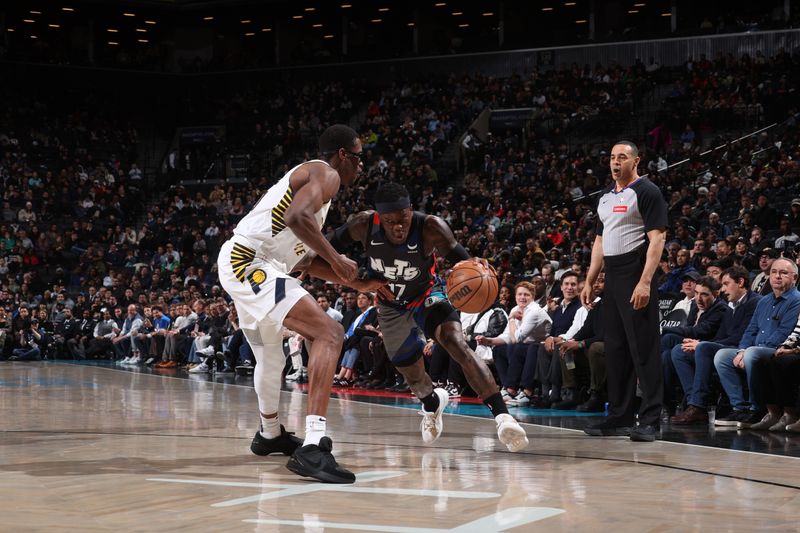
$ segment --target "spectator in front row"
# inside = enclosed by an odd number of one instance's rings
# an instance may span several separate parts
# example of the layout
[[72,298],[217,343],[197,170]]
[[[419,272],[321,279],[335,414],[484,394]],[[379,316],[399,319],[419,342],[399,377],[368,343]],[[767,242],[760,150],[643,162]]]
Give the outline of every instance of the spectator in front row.
[[121,329],[117,335],[111,339],[114,346],[115,355],[118,360],[123,360],[129,357],[132,347],[131,340],[132,336],[141,325],[142,321],[142,317],[138,312],[137,306],[134,303],[127,306],[127,314]]
[[[584,408],[596,408],[599,401],[599,410],[603,410],[603,403],[600,397],[605,391],[605,355],[603,350],[602,333],[602,327],[598,321],[599,313],[591,311],[600,306],[605,286],[605,273],[601,271],[592,287],[594,299],[591,309],[581,307],[576,313],[572,326],[564,335],[559,336],[559,350],[562,378],[563,400],[553,405],[553,409],[571,409],[576,408],[586,400],[594,398],[593,402],[588,404]],[[591,387],[588,398],[581,393],[576,373],[589,369]],[[567,354],[571,354],[572,362],[568,364],[569,358]],[[592,375],[592,367],[595,367],[595,375]],[[595,323],[586,324],[591,319]],[[591,344],[599,344],[591,349]],[[596,332],[600,332],[601,336],[596,336]]]
[[720,326],[726,313],[730,311],[725,302],[719,298],[720,285],[713,277],[705,276],[697,280],[695,288],[695,300],[692,304],[685,326],[664,327],[662,331],[661,346],[662,369],[664,382],[664,406],[672,414],[675,408],[674,393],[674,382],[676,372],[672,362],[673,353],[682,351],[683,343],[704,341],[713,338]]
[[534,286],[529,282],[524,281],[517,284],[515,288],[516,305],[509,314],[506,327],[498,337],[489,337],[482,335],[475,335],[476,345],[493,347],[493,357],[501,383],[503,397],[506,403],[520,406],[529,405],[534,393],[533,386],[536,362],[535,354],[540,343],[548,336],[553,320],[544,309],[534,302]]
[[14,349],[9,360],[32,361],[42,359],[42,345],[44,336],[39,324],[39,319],[34,317],[30,321],[29,325],[18,332],[18,337],[17,342],[19,347]]
[[797,406],[798,396],[798,382],[800,382],[800,318],[792,333],[782,345],[776,350],[775,355],[770,361],[770,374],[772,386],[768,388],[767,404],[768,410],[773,419],[781,414],[781,407],[783,412],[778,421],[767,429],[771,431],[784,431],[800,433],[800,419]]
[[86,359],[86,351],[88,344],[93,338],[93,334],[97,321],[93,318],[89,309],[82,310],[82,318],[79,322],[77,335],[66,341],[66,345],[69,352],[73,359]]
[[536,376],[542,386],[541,395],[542,406],[547,407],[562,400],[561,393],[562,382],[560,357],[558,353],[558,347],[563,341],[562,337],[571,327],[577,312],[581,305],[578,295],[578,277],[574,272],[568,271],[561,276],[561,286],[562,300],[555,302],[555,309],[550,311],[552,319],[552,325],[550,334],[540,346],[537,353]]
[[[798,275],[798,268],[795,263],[785,258],[779,258],[773,262],[770,273],[770,283],[773,290],[772,294],[763,297],[758,303],[753,317],[744,333],[737,349],[722,349],[715,355],[714,364],[735,412],[731,414],[739,428],[767,429],[776,424],[779,418],[766,411],[766,392],[763,385],[768,361],[793,330],[800,314],[800,294],[795,287]],[[749,399],[745,400],[739,374],[744,371],[749,391]]]
[[[677,373],[687,401],[687,408],[682,414],[671,417],[671,423],[677,425],[687,425],[708,423],[707,405],[714,357],[720,349],[737,347],[744,332],[751,320],[761,296],[748,289],[748,271],[740,266],[734,266],[725,271],[722,277],[722,291],[727,299],[727,305],[731,310],[724,315],[718,330],[712,339],[708,341],[687,338],[672,350],[671,354],[673,365]],[[716,425],[727,425],[727,417],[719,417]],[[734,420],[733,425],[739,422]]]
[[95,357],[108,355],[109,351],[113,349],[113,344],[111,340],[116,335],[115,331],[117,327],[116,321],[112,317],[112,312],[105,307],[102,311],[102,319],[96,323],[93,333],[93,337],[90,341],[86,351],[86,357]]

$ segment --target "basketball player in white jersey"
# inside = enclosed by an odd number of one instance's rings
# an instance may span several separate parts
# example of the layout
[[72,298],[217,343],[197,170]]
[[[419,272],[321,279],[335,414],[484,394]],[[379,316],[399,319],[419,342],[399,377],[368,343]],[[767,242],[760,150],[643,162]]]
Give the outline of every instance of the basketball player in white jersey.
[[[338,465],[331,453],[331,439],[326,436],[326,416],[332,382],[343,341],[343,327],[327,315],[296,279],[289,275],[304,258],[316,255],[328,263],[340,280],[359,290],[377,290],[383,282],[357,280],[357,264],[334,249],[321,232],[331,201],[341,185],[349,186],[356,180],[361,168],[362,147],[356,131],[344,125],[333,125],[325,130],[319,140],[320,151],[327,160],[313,160],[294,167],[264,195],[236,227],[231,238],[221,247],[218,263],[220,282],[234,300],[240,324],[257,360],[254,382],[259,404],[261,427],[253,439],[251,450],[259,456],[277,452],[291,456],[287,467],[297,474],[330,483],[354,483],[354,474]],[[285,362],[282,347],[282,330],[284,326],[300,334],[311,342],[309,357],[309,388],[305,438],[302,442],[279,423],[278,409],[282,370]]]

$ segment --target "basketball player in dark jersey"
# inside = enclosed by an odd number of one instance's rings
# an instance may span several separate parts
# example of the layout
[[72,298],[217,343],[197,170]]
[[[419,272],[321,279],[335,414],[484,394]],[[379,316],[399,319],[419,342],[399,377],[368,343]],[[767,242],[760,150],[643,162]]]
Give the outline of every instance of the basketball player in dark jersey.
[[[365,249],[370,277],[384,280],[388,284],[379,290],[378,320],[387,351],[393,363],[404,376],[412,391],[422,403],[421,431],[424,443],[434,442],[443,431],[442,414],[450,397],[443,388],[434,388],[421,357],[426,338],[434,339],[461,365],[468,382],[495,416],[499,440],[512,452],[526,448],[528,441],[524,429],[510,416],[488,366],[467,346],[457,311],[446,298],[444,289],[435,277],[435,258],[437,253],[454,263],[471,258],[456,240],[449,226],[441,218],[412,210],[409,194],[401,184],[387,183],[375,192],[376,210],[360,212],[329,236],[332,245],[340,252],[355,242],[360,242]],[[309,274],[329,280],[333,274],[326,262],[313,260],[306,270]]]

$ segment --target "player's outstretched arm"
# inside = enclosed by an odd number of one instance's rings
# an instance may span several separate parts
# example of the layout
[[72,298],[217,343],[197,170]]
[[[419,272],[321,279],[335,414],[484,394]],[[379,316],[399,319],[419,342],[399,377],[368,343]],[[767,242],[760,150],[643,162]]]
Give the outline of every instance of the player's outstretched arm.
[[[346,281],[337,275],[326,261],[317,255],[313,255],[307,264],[297,266],[305,273],[318,278],[350,287],[360,291],[378,291],[385,299],[394,300],[393,292],[386,286],[385,280],[375,279],[356,279],[352,281]],[[352,243],[359,242],[364,243],[366,238],[370,219],[373,215],[374,211],[365,211],[357,214],[346,223],[327,235],[327,239],[338,253],[347,249]]]

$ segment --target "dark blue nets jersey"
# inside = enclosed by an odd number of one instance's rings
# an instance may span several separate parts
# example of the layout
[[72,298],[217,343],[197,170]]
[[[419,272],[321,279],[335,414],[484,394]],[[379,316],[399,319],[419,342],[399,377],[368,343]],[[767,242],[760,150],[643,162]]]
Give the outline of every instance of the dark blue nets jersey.
[[425,257],[423,238],[423,229],[426,213],[414,212],[409,232],[405,243],[396,245],[389,242],[382,228],[378,214],[374,214],[369,226],[367,239],[364,244],[367,257],[369,273],[373,276],[385,278],[395,297],[395,302],[383,302],[387,305],[406,308],[422,307],[426,297],[430,294],[435,282],[435,254]]

